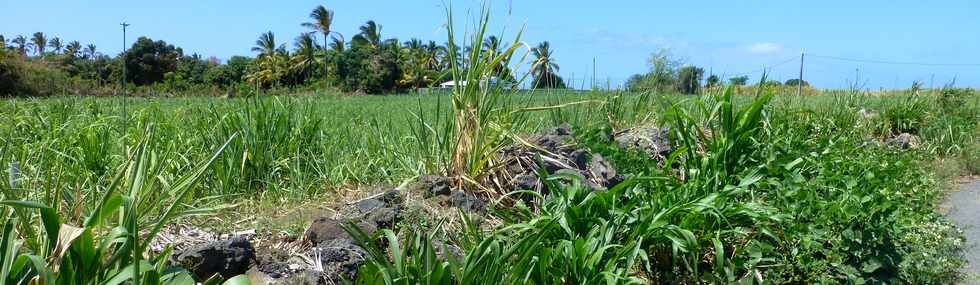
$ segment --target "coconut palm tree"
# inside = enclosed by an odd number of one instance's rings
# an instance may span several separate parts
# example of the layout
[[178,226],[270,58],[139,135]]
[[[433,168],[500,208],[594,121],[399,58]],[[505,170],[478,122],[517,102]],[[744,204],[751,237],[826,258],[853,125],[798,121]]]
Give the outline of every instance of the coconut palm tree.
[[412,38],[412,39],[403,43],[404,47],[410,51],[412,52],[416,52],[422,50],[423,46],[423,45],[422,41],[416,38]]
[[54,53],[59,53],[63,50],[63,45],[61,41],[58,37],[54,37],[48,42],[48,46],[52,48]]
[[72,57],[77,57],[78,53],[80,52],[82,48],[81,44],[77,41],[72,41],[66,46],[65,50],[65,54],[69,55]]
[[448,68],[448,64],[445,63],[448,58],[448,50],[445,46],[439,45],[434,41],[429,41],[424,47],[427,54],[428,58],[429,69],[439,71]]
[[486,38],[482,44],[484,51],[488,52],[492,56],[494,56],[500,53],[499,47],[500,45],[500,40],[495,36],[490,36]]
[[16,50],[22,55],[26,55],[27,49],[31,47],[31,43],[28,42],[27,38],[22,35],[19,35],[12,40],[10,42],[16,46]]
[[95,58],[97,54],[96,46],[93,44],[88,44],[84,50],[84,53],[86,57],[91,58]]
[[333,36],[332,41],[329,45],[330,48],[338,52],[343,52],[345,48],[345,44],[343,40]]
[[369,20],[366,24],[359,27],[360,33],[352,38],[352,45],[365,46],[375,48],[373,47],[378,47],[381,43],[381,36],[380,31],[381,27],[374,22],[373,20]]
[[531,69],[532,75],[539,77],[552,75],[556,73],[560,68],[557,63],[555,63],[552,57],[552,52],[550,49],[550,43],[546,41],[541,43],[536,47],[531,50],[536,59],[533,64]]
[[[310,28],[323,34],[324,48],[328,47],[328,38],[331,33],[335,33],[340,36],[342,45],[344,35],[330,30],[334,14],[334,12],[319,4],[311,13],[309,17],[313,19],[313,22],[303,23],[302,26]],[[324,76],[327,76],[327,70],[328,66],[326,63],[326,54],[325,52],[323,61],[324,65]]]
[[292,58],[291,59],[291,67],[295,73],[303,76],[307,76],[311,68],[315,65],[316,61],[315,57],[316,53],[320,48],[316,43],[312,33],[304,33],[297,37],[294,44],[296,49]]
[[546,41],[541,43],[536,47],[532,49],[532,53],[535,57],[535,60],[531,68],[531,72],[535,79],[534,87],[558,87],[563,85],[560,79],[557,75],[560,67],[554,61],[552,57],[552,53],[549,42]]
[[36,55],[39,56],[43,55],[45,48],[46,47],[48,42],[46,36],[41,32],[37,32],[33,34],[32,41]]
[[259,57],[274,55],[279,49],[276,44],[275,37],[273,32],[269,31],[262,34],[259,38],[255,43],[256,46],[252,48],[252,51],[259,53]]
[[259,85],[263,87],[275,86],[279,84],[283,78],[287,76],[289,69],[289,58],[278,49],[272,49],[272,53],[264,54],[255,60],[254,63],[256,67],[256,70],[246,76],[246,80],[250,83]]

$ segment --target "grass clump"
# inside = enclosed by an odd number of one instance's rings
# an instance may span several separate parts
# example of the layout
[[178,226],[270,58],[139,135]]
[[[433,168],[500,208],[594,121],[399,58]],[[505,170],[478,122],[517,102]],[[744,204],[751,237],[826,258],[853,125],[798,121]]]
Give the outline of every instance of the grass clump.
[[[93,198],[94,203],[88,208],[79,200],[72,211],[65,203],[73,193],[26,192],[16,184],[2,188],[0,219],[4,221],[0,238],[0,280],[4,284],[195,284],[194,278],[185,270],[170,267],[168,259],[171,251],[169,247],[158,253],[150,251],[150,243],[163,227],[178,218],[207,212],[205,208],[187,208],[187,201],[212,164],[224,150],[228,143],[217,149],[207,161],[200,162],[191,171],[176,175],[166,172],[165,162],[155,150],[156,142],[152,133],[148,131],[139,144],[129,150],[129,155],[108,186],[86,194],[98,194],[101,198]],[[208,280],[205,284],[217,284],[222,281],[220,276]],[[240,278],[233,282],[228,284],[242,284]]]

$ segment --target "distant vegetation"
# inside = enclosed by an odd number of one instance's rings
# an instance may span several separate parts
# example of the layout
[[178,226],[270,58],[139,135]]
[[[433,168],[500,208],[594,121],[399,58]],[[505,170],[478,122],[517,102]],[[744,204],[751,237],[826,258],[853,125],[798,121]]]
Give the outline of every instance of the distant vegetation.
[[[30,37],[18,36],[8,41],[0,34],[0,82],[0,86],[11,87],[0,89],[0,96],[41,96],[57,94],[106,95],[119,94],[124,63],[127,71],[125,81],[130,84],[130,91],[144,95],[200,93],[204,95],[234,95],[242,92],[283,88],[309,88],[330,87],[342,91],[376,94],[430,87],[451,80],[448,72],[450,56],[447,44],[413,38],[407,41],[384,37],[381,24],[370,21],[359,27],[359,32],[345,41],[346,37],[332,29],[334,12],[319,5],[309,15],[309,22],[300,24],[310,30],[291,39],[283,39],[270,31],[259,35],[252,50],[257,54],[253,57],[234,56],[225,61],[187,53],[182,49],[162,40],[139,37],[125,53],[114,56],[101,53],[91,44],[84,47],[77,41],[66,42],[39,32]],[[532,48],[532,87],[537,88],[565,88],[565,83],[557,74],[559,67],[553,56],[554,50],[547,41]],[[481,43],[460,49],[455,57],[462,64],[470,49],[477,48],[484,50],[487,56],[501,54],[501,39],[491,36]],[[500,64],[492,75],[502,81],[517,82],[508,66]]]
[[[0,284],[249,284],[250,278],[286,270],[321,282],[341,278],[361,284],[949,284],[959,281],[964,243],[960,230],[937,211],[947,182],[954,176],[980,174],[980,108],[975,90],[948,87],[923,93],[918,83],[908,90],[868,93],[855,89],[816,91],[829,96],[792,96],[806,82],[762,80],[748,87],[748,77],[721,78],[660,51],[649,57],[649,72],[631,77],[627,91],[567,90],[549,42],[526,47],[518,36],[510,41],[486,35],[490,8],[486,6],[472,35],[456,36],[451,11],[447,11],[447,43],[384,39],[380,25],[370,20],[348,39],[332,29],[333,11],[317,6],[290,50],[273,32],[260,33],[252,49],[258,56],[206,59],[161,40],[139,37],[127,53],[114,57],[99,53],[95,46],[51,38],[42,33],[17,37],[0,48],[0,97],[68,94],[114,95],[123,81],[140,94],[213,94],[321,88],[316,96],[251,96],[243,99],[90,97],[12,98],[0,101],[0,229]],[[246,226],[255,232],[256,248],[306,265],[243,256],[214,258],[227,272],[213,272],[207,262],[172,262],[177,243],[158,238],[173,223],[193,223],[221,230]],[[284,229],[295,223],[309,224],[304,209],[334,216],[346,208],[401,199],[400,204],[360,219],[388,218],[364,226],[337,219],[334,238],[324,244]],[[521,48],[527,48],[532,87],[552,90],[515,91],[504,84],[481,84],[487,81],[522,82],[509,65]],[[449,91],[401,96],[341,96],[342,92],[384,93],[422,88],[448,81],[458,83]],[[324,276],[327,267],[341,263],[344,276]],[[424,176],[444,182],[419,188]],[[467,37],[474,46],[457,46],[454,40]],[[479,209],[462,206],[456,200],[481,205]],[[270,211],[291,219],[274,221]],[[600,172],[608,184],[595,183]],[[586,171],[564,165],[587,165]]]

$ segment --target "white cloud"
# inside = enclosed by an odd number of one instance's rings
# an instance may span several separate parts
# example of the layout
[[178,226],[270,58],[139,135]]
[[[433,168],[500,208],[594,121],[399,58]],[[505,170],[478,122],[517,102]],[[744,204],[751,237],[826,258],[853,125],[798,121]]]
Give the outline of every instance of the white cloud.
[[783,45],[775,43],[767,42],[763,42],[759,43],[756,43],[744,46],[742,49],[747,52],[755,54],[773,54],[782,52],[786,49]]

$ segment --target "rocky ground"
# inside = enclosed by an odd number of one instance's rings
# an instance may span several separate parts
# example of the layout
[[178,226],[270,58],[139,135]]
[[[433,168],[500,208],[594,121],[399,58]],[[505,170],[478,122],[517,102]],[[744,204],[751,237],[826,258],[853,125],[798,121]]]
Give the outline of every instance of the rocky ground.
[[[458,209],[475,217],[477,222],[488,216],[489,196],[476,191],[464,191],[455,187],[452,178],[440,176],[421,176],[414,184],[381,192],[366,198],[337,205],[333,215],[319,217],[312,220],[302,236],[288,236],[258,237],[253,230],[221,235],[188,225],[175,225],[165,228],[152,244],[153,250],[162,250],[169,245],[175,249],[170,261],[187,269],[201,280],[217,274],[227,278],[246,273],[254,282],[264,284],[337,284],[356,277],[358,268],[368,257],[368,253],[346,230],[352,225],[369,234],[382,229],[393,229],[402,220],[411,215],[438,215],[434,211]],[[561,174],[578,178],[584,185],[600,192],[624,180],[611,164],[600,155],[576,145],[571,128],[564,125],[524,138],[500,151],[498,161],[504,166],[488,177],[490,183],[502,191],[527,190],[547,194],[547,188],[538,173]],[[652,127],[624,130],[610,135],[623,147],[635,148],[654,157],[664,157],[670,153],[669,129]],[[459,255],[462,251],[450,242],[437,241],[440,256],[447,254]]]

